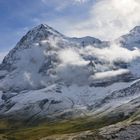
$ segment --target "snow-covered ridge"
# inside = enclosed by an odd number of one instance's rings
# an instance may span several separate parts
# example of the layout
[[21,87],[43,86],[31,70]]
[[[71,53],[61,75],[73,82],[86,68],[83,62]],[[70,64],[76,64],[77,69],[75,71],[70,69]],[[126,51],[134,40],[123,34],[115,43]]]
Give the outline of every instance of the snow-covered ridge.
[[138,26],[134,27],[128,34],[122,36],[118,39],[116,40],[122,43],[122,47],[123,46],[131,50],[135,48],[135,47],[140,48],[140,36],[139,38],[140,34],[140,26]]
[[[115,41],[118,44],[114,44],[111,42],[105,42],[93,37],[74,38],[70,38],[62,34],[45,24],[41,24],[28,32],[7,55],[0,66],[0,93],[1,98],[0,105],[0,115],[13,115],[16,110],[21,116],[28,113],[27,117],[31,117],[34,113],[40,115],[56,115],[68,112],[72,112],[76,114],[75,110],[78,110],[78,115],[84,113],[96,111],[97,101],[108,106],[116,99],[116,104],[123,104],[124,100],[127,102],[131,101],[130,97],[133,96],[132,99],[136,98],[140,94],[128,94],[135,89],[139,91],[137,84],[130,86],[132,81],[138,80],[140,76],[140,62],[139,64],[140,57],[139,42],[134,40],[140,40],[140,32],[139,34],[140,27],[137,27],[130,32],[130,34],[123,36]],[[122,98],[121,102],[118,101],[117,94],[125,94],[121,91],[127,91],[128,98]],[[124,90],[127,88],[131,90]],[[139,47],[135,49],[134,47]]]
[[[87,56],[84,55],[86,54],[79,53],[79,52],[81,48],[90,44],[92,45],[96,44],[100,44],[103,43],[99,40],[91,37],[77,38],[70,38],[63,35],[57,31],[47,25],[41,24],[28,32],[17,44],[15,48],[11,50],[7,56],[4,59],[0,67],[1,71],[8,71],[8,72],[2,80],[0,87],[1,89],[6,91],[10,90],[15,91],[30,89],[36,89],[44,87],[48,85],[49,82],[54,83],[55,81],[59,81],[62,79],[67,82],[71,82],[71,78],[66,77],[62,75],[68,75],[68,73],[74,78],[79,75],[83,75],[83,80],[84,78],[86,83],[90,74],[88,74],[90,70],[86,69],[87,66],[89,62],[90,63],[89,57],[88,59],[82,58]],[[74,64],[70,64],[69,69],[66,64],[64,65],[65,64],[61,61],[68,59],[72,59],[73,58],[76,63]],[[66,54],[65,58],[61,59],[60,55],[62,51]],[[75,75],[72,71],[71,67],[75,67]],[[78,69],[78,67],[81,68],[81,73]],[[78,56],[78,61],[74,58]],[[83,60],[84,64],[81,63]],[[81,79],[80,84],[82,81]],[[75,81],[78,82],[79,84],[79,81]],[[86,74],[81,74],[84,73]]]

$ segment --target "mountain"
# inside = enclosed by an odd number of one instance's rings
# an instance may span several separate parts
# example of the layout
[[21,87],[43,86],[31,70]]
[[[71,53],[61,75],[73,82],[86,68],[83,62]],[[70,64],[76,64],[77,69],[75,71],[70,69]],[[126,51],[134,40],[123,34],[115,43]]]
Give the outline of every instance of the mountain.
[[118,39],[116,40],[118,41],[123,45],[121,46],[127,47],[127,48],[132,50],[133,48],[134,50],[134,47],[140,48],[140,37],[139,39],[140,33],[140,26],[137,26],[131,30],[128,34],[122,36]]
[[[73,38],[68,37],[62,34],[45,24],[42,24],[30,30],[5,57],[0,67],[0,117],[3,124],[3,120],[10,124],[11,127],[14,127],[13,122],[21,122],[16,126],[18,127],[22,124],[31,126],[33,125],[37,125],[43,122],[62,121],[72,119],[92,117],[84,122],[79,121],[81,126],[80,130],[87,130],[90,122],[98,123],[103,126],[108,125],[131,118],[134,114],[138,121],[139,120],[140,90],[140,82],[139,78],[140,74],[139,70],[140,64],[139,62],[140,58],[139,42],[140,38],[140,26],[136,27],[127,34],[114,41],[121,45],[117,47],[112,46],[112,42],[108,42],[102,41],[93,37]],[[105,120],[104,122],[100,122],[99,118]],[[77,127],[74,132],[78,132]],[[95,128],[94,124],[91,128]],[[72,129],[68,130],[71,132]]]

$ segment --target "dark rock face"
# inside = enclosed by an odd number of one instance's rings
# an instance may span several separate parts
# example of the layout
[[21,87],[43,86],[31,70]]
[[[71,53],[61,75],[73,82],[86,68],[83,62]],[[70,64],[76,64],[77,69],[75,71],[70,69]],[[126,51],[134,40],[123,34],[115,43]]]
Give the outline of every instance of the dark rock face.
[[106,87],[112,84],[112,83],[119,82],[129,82],[134,80],[135,79],[131,73],[127,73],[127,74],[118,75],[117,77],[105,78],[107,79],[99,80],[95,80],[92,84],[91,82],[90,87]]
[[2,100],[7,101],[11,98],[17,95],[18,94],[7,93],[3,93],[2,97],[1,98]]
[[40,101],[39,106],[42,110],[43,109],[45,104],[50,100],[47,99],[43,99],[45,100]]
[[113,63],[115,64],[114,65],[118,68],[122,68],[127,69],[129,64],[125,62],[118,61]]
[[0,104],[0,108],[2,112],[5,112],[11,109],[16,103],[15,102],[11,102],[7,101],[4,106],[3,103],[1,106]]

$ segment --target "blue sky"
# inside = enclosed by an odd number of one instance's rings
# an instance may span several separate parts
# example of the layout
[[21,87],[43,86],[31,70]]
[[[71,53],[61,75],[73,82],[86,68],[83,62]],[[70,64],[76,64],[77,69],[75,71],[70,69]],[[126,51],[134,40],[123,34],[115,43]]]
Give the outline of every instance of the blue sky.
[[69,30],[68,27],[69,25],[73,26],[74,23],[82,21],[88,17],[88,11],[91,5],[94,1],[95,0],[89,0],[85,2],[84,1],[74,0],[0,0],[0,20],[1,18],[0,27],[0,51],[6,51],[14,47],[17,42],[29,29],[42,23],[45,23],[64,33]]
[[21,37],[30,29],[42,23],[45,23],[59,31],[64,34],[68,36],[75,36],[79,37],[86,36],[92,36],[98,38],[102,40],[113,40],[124,34],[128,33],[132,28],[140,24],[140,0],[120,0],[122,1],[116,0],[0,0],[0,61],[9,50],[14,47]]

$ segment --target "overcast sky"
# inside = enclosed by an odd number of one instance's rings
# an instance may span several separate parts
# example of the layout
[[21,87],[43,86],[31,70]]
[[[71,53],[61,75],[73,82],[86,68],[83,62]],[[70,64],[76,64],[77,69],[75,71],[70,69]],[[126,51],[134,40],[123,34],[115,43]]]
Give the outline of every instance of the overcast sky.
[[112,40],[126,33],[135,26],[140,24],[140,0],[0,0],[0,20],[1,18],[0,25],[0,59],[2,59],[5,54],[12,48],[14,47],[19,40],[29,29],[42,23],[46,23],[62,33],[69,36],[79,36],[77,37],[86,36],[93,36],[102,40]]

